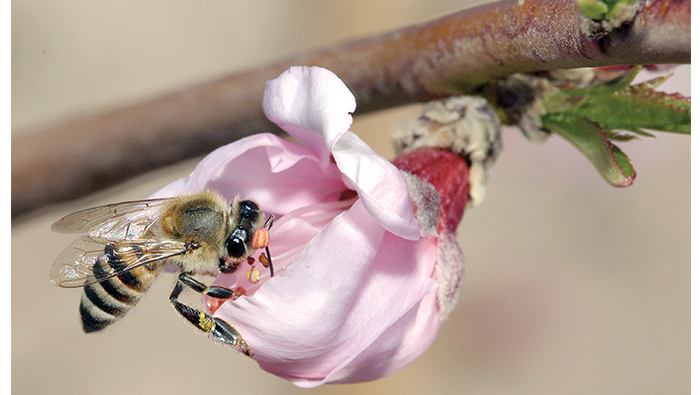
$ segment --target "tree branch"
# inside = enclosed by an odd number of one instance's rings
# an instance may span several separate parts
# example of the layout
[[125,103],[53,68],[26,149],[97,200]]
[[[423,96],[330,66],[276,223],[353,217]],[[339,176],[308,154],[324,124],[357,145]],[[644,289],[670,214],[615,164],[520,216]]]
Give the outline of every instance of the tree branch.
[[76,198],[144,172],[188,158],[202,155],[222,145],[251,134],[279,130],[264,117],[260,106],[265,81],[274,78],[291,65],[319,65],[334,71],[357,97],[359,114],[400,105],[471,92],[489,82],[513,74],[567,68],[628,64],[690,63],[690,1],[676,0],[652,1],[641,9],[632,22],[608,34],[590,35],[583,30],[579,11],[574,0],[536,0],[520,2],[513,0],[499,2],[458,12],[430,22],[374,37],[342,43],[327,49],[306,53],[269,65],[191,87],[143,102],[50,125],[12,140],[12,217],[51,203]]

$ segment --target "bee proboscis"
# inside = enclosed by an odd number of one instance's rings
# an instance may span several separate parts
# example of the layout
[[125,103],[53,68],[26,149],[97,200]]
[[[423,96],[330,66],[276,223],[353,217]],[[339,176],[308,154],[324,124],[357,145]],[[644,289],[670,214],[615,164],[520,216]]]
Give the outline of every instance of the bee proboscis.
[[53,265],[50,276],[52,284],[63,287],[84,287],[80,308],[84,332],[88,333],[101,330],[124,316],[141,298],[150,287],[166,263],[175,264],[180,270],[177,282],[170,296],[171,303],[178,313],[198,329],[247,355],[251,355],[249,346],[237,331],[225,321],[182,303],[178,299],[185,286],[210,297],[224,300],[237,298],[241,294],[225,287],[204,284],[192,276],[198,274],[232,273],[258,249],[265,248],[271,276],[274,275],[268,246],[270,229],[275,218],[272,214],[264,221],[264,215],[255,201],[237,197],[228,202],[217,192],[207,190],[177,197],[124,202],[91,208],[68,215],[52,225],[52,230],[62,233],[85,233],[58,256]]

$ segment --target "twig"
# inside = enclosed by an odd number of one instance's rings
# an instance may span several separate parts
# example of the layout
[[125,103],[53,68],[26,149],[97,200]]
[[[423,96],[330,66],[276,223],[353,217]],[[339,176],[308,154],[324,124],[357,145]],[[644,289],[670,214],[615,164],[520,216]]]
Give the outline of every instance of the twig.
[[291,65],[319,65],[334,71],[356,95],[359,114],[405,104],[471,92],[488,82],[518,72],[530,72],[566,68],[629,64],[690,63],[690,1],[675,0],[653,1],[643,7],[632,22],[610,33],[590,36],[582,30],[579,11],[574,0],[552,0],[514,1],[499,2],[455,13],[433,21],[371,38],[342,43],[327,49],[306,53],[260,68],[232,75],[140,103],[50,125],[12,141],[12,217],[51,203],[76,198],[147,171],[206,153],[219,146],[254,133],[276,131],[276,127],[264,118],[260,105],[265,81],[274,78]]

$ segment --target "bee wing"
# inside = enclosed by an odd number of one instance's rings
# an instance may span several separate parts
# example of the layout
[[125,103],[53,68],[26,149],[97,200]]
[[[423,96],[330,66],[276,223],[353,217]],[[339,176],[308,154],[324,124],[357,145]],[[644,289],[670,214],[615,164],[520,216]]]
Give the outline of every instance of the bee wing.
[[54,223],[51,228],[54,232],[61,233],[86,233],[102,235],[108,234],[115,229],[120,229],[125,224],[133,222],[139,219],[152,218],[159,212],[163,204],[174,198],[163,198],[161,199],[153,199],[123,202],[95,207],[79,211],[66,216]]
[[[187,245],[181,242],[166,240],[138,239],[132,240],[112,240],[100,237],[84,236],[77,240],[60,254],[53,264],[50,274],[51,283],[58,286],[69,288],[80,287],[102,281],[134,269],[143,265],[187,252]],[[105,264],[95,266],[98,259]]]

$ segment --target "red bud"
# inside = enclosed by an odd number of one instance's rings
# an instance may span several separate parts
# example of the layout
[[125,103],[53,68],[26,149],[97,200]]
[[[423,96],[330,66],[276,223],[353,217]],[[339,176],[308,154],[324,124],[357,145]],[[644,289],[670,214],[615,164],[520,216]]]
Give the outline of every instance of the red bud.
[[453,234],[461,220],[464,210],[470,198],[469,191],[469,168],[464,158],[448,150],[435,148],[422,148],[415,151],[402,154],[393,160],[394,165],[401,170],[408,172],[433,185],[436,189],[440,197],[438,232],[445,230]]

